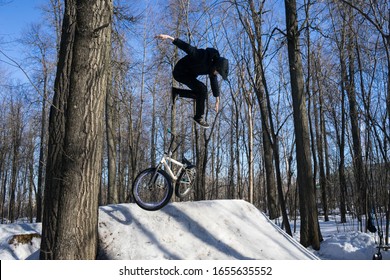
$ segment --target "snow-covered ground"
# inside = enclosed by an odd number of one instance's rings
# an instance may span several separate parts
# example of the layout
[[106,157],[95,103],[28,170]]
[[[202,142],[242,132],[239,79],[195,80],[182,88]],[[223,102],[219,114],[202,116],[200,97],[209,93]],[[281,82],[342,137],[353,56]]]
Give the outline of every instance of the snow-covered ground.
[[[255,259],[260,260],[308,260],[312,259],[339,260],[371,260],[374,253],[377,239],[377,235],[358,232],[352,221],[346,224],[338,224],[336,216],[328,222],[319,221],[324,239],[318,252],[305,249],[297,242],[299,234],[294,235],[294,239],[285,234],[277,225],[249,203],[239,200],[217,200],[211,201],[176,203],[171,203],[161,210],[154,212],[144,211],[134,204],[109,205],[100,208],[99,219],[99,225],[100,247],[99,258],[104,259],[127,260],[131,259],[142,260],[159,260],[170,259],[203,260]],[[41,224],[16,223],[0,225],[0,260],[37,259],[40,241]],[[390,260],[390,252],[382,252],[383,259]]]
[[135,205],[126,204],[102,207],[100,213],[99,231],[105,256],[109,259],[173,259],[202,260],[255,259],[276,260],[316,259],[316,257],[294,240],[286,235],[257,209],[252,205],[244,201],[234,200],[209,201],[178,203],[173,203],[159,211],[155,212],[144,211]]

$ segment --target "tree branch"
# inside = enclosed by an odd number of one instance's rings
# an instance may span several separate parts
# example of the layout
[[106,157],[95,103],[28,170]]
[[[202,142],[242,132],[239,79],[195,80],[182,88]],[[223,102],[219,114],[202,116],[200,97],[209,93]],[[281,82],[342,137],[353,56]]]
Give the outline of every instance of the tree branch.
[[7,63],[10,65],[17,68],[22,71],[22,72],[29,82],[40,96],[44,99],[46,100],[46,102],[59,111],[61,111],[60,109],[56,107],[53,103],[46,99],[39,88],[35,85],[28,74],[18,62],[9,56],[1,50],[0,49],[0,54],[2,54],[7,59],[13,63]]

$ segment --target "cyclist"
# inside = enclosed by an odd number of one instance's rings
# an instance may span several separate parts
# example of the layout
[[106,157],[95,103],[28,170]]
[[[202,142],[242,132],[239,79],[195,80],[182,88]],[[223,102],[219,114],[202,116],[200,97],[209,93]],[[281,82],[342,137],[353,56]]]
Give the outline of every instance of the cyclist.
[[213,48],[199,49],[177,38],[164,34],[156,35],[156,38],[164,40],[170,40],[180,49],[187,53],[187,55],[180,59],[175,66],[173,72],[173,76],[175,80],[188,86],[191,90],[172,87],[172,98],[174,103],[177,96],[196,100],[196,112],[194,117],[194,121],[201,126],[205,128],[210,127],[204,118],[205,112],[205,101],[207,97],[207,86],[196,78],[200,75],[209,75],[211,88],[213,95],[216,99],[215,105],[215,109],[218,113],[220,98],[220,91],[217,78],[217,74],[220,74],[224,80],[227,80],[229,67],[227,59],[220,56],[219,51]]

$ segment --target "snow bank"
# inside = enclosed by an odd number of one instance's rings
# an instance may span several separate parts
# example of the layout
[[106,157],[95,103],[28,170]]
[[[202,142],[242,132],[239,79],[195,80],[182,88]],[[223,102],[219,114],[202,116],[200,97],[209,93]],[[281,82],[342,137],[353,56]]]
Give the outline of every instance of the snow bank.
[[[372,259],[373,254],[377,251],[375,241],[371,234],[367,233],[355,232],[346,232],[338,234],[333,234],[325,239],[321,246],[321,250],[315,254],[323,259],[344,260],[368,260]],[[382,259],[386,259],[388,258],[387,254],[383,254],[384,258]]]
[[[39,250],[41,238],[37,237],[41,232],[41,224],[34,223],[36,224],[22,223],[18,224],[0,224],[0,260],[13,260],[26,259],[35,252]],[[16,238],[18,237],[24,237],[22,238]]]
[[[130,259],[145,260],[178,259],[194,260],[199,259],[268,259],[286,260],[293,259],[357,260],[371,260],[373,255],[376,251],[376,243],[377,239],[375,234],[358,232],[348,225],[339,225],[336,218],[328,222],[320,221],[321,232],[324,238],[320,251],[309,252],[298,243],[299,237],[299,220],[297,224],[298,229],[293,239],[287,235],[256,208],[247,202],[234,200],[209,201],[180,203],[173,203],[156,212],[146,212],[134,204],[123,204],[100,207],[99,220],[99,229],[100,245],[99,258],[104,259],[126,260]],[[15,223],[11,224],[0,224],[0,260],[38,259],[40,242],[41,224]],[[382,252],[384,260],[390,260],[390,252]]]
[[171,203],[161,210],[154,212],[149,212],[141,209],[135,204],[110,205],[100,208],[99,232],[101,243],[100,258],[106,259],[127,260],[131,259],[142,260],[181,259],[189,260],[220,259],[224,260],[233,259],[255,259],[278,260],[317,259],[314,255],[303,247],[296,241],[288,236],[270,221],[254,206],[244,201],[238,200],[219,200],[215,201],[209,201],[178,203]]

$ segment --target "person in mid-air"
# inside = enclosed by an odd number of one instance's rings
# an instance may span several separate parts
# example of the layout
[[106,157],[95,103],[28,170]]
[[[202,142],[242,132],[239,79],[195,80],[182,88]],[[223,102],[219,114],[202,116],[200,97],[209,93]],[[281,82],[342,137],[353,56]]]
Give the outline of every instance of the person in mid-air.
[[187,53],[187,55],[180,59],[175,66],[173,72],[173,76],[175,80],[189,87],[191,90],[172,87],[172,98],[174,103],[177,96],[185,98],[196,99],[196,112],[194,117],[194,121],[201,126],[207,129],[209,126],[204,117],[205,113],[205,103],[207,96],[207,86],[196,78],[200,75],[209,75],[211,88],[213,95],[216,99],[215,106],[217,112],[219,108],[220,97],[220,91],[217,78],[217,74],[221,75],[224,80],[227,80],[229,68],[228,60],[225,58],[220,56],[219,51],[213,48],[199,49],[177,38],[175,38],[169,35],[161,34],[156,36],[156,38],[164,40],[169,39],[180,49]]

